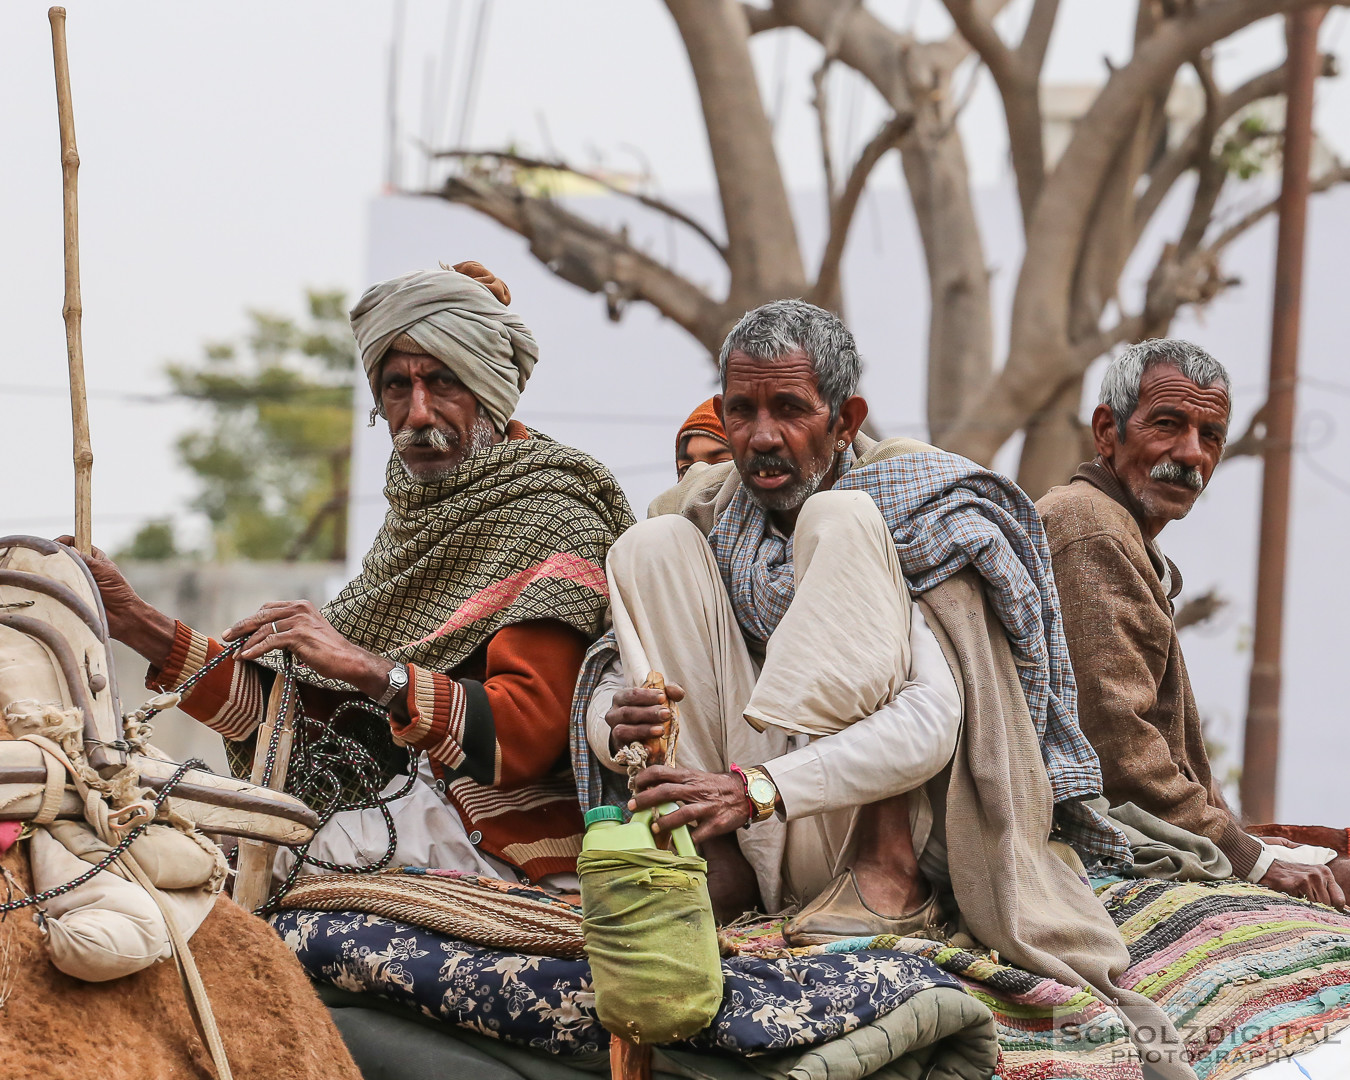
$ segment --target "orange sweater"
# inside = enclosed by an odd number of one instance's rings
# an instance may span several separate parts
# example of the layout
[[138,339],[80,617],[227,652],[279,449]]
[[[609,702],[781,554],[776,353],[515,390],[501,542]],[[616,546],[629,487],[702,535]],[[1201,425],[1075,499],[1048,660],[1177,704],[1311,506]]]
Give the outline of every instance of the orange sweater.
[[[574,869],[583,829],[568,752],[568,723],[572,695],[587,643],[580,633],[557,620],[540,620],[506,626],[491,637],[450,675],[411,664],[407,700],[409,723],[390,725],[395,738],[425,752],[449,802],[458,811],[473,844],[520,869],[528,880]],[[180,708],[230,740],[247,739],[261,723],[265,712],[264,668],[231,657],[212,670],[184,697]],[[149,670],[147,687],[175,689],[223,650],[223,645],[178,623],[173,647],[163,668]],[[301,685],[300,704],[308,718],[324,721],[348,695]]]

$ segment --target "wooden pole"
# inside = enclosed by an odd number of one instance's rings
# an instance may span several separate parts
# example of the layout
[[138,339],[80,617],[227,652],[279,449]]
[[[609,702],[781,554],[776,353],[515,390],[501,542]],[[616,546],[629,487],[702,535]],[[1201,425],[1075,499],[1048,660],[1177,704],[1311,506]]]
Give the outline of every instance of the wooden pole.
[[611,1080],[651,1080],[652,1070],[652,1047],[648,1044],[638,1044],[632,1043],[612,1033],[610,1049]]
[[[277,750],[270,777],[266,778],[266,787],[283,792],[287,775],[294,734],[294,716],[299,705],[293,696],[285,711],[280,707],[285,694],[285,676],[279,672],[274,680],[264,721],[258,730],[251,782],[257,786],[264,783],[267,766],[267,754],[275,730],[280,727]],[[239,843],[233,899],[248,911],[255,911],[267,901],[271,890],[272,869],[278,845],[254,839],[241,838]]]
[[1306,8],[1286,15],[1288,81],[1272,325],[1266,429],[1264,440],[1262,495],[1253,650],[1240,791],[1242,810],[1248,821],[1274,822],[1279,745],[1283,615],[1288,538],[1296,388],[1307,204],[1309,199],[1314,87],[1318,69],[1317,36],[1326,9]]
[[77,549],[84,555],[92,551],[91,499],[93,456],[91,445],[82,346],[82,308],[79,272],[77,177],[79,163],[74,124],[66,39],[66,10],[61,7],[51,7],[48,12],[52,35],[60,137],[63,190],[64,262],[65,289],[63,311],[66,333],[73,433],[75,481],[75,534]]

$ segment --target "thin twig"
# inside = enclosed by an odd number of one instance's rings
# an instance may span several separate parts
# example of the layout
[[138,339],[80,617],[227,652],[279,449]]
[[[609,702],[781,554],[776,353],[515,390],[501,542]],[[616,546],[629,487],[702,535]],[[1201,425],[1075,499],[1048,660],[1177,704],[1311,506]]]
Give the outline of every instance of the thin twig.
[[838,290],[842,257],[853,218],[870,174],[886,152],[898,144],[913,127],[913,116],[893,116],[869,142],[860,155],[851,172],[844,189],[831,208],[830,233],[811,295],[814,302],[828,305]]
[[821,62],[812,76],[814,94],[812,102],[817,118],[828,211],[832,213],[837,191],[829,122],[829,103],[826,91],[826,82],[830,68],[838,56],[847,19],[860,4],[862,0],[851,0],[842,5],[833,13],[823,42],[823,54]]

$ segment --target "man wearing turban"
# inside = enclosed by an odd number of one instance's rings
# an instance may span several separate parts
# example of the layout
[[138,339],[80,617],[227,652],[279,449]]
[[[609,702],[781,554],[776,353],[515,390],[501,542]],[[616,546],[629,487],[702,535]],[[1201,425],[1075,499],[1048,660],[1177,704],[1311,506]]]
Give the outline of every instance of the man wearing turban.
[[[476,262],[409,274],[370,287],[351,311],[351,322],[378,413],[387,419],[395,448],[386,471],[387,517],[356,578],[320,611],[306,601],[272,602],[226,631],[221,643],[171,619],[139,598],[108,559],[97,552],[89,561],[102,592],[112,633],[151,661],[147,686],[172,691],[206,668],[179,706],[223,736],[237,772],[251,761],[269,690],[283,669],[297,676],[301,708],[286,788],[332,815],[307,854],[328,863],[371,865],[388,851],[390,819],[397,835],[387,865],[430,865],[535,882],[572,874],[583,828],[569,762],[568,711],[582,658],[608,610],[605,554],[633,518],[612,473],[594,459],[522,425],[511,417],[538,357],[537,342],[508,304],[507,286]],[[381,789],[393,799],[387,820],[374,798]]]

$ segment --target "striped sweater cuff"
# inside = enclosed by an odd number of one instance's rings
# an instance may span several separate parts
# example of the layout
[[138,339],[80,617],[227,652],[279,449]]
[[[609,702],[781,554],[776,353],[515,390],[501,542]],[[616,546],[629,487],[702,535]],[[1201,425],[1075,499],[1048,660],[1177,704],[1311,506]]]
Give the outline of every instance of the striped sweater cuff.
[[175,690],[205,664],[208,658],[210,639],[187,626],[180,621],[176,621],[173,644],[165,662],[161,668],[149,667],[146,678],[146,688],[167,691]]
[[459,682],[443,674],[415,665],[409,665],[408,708],[410,719],[407,725],[391,724],[391,729],[397,741],[426,752],[428,756],[448,769],[458,768],[465,760],[464,742],[466,707],[466,692]]

